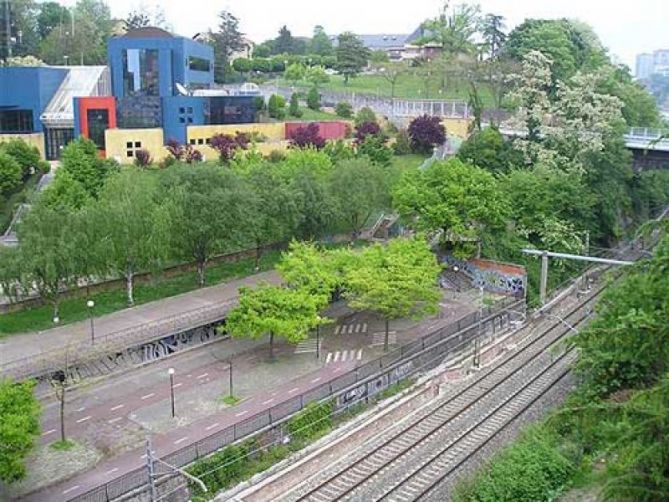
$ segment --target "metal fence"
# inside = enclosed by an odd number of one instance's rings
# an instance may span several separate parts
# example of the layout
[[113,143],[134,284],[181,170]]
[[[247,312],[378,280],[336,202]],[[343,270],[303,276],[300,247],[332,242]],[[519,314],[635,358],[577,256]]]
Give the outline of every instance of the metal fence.
[[21,379],[39,376],[52,372],[63,370],[65,363],[70,366],[89,361],[93,358],[120,352],[149,342],[220,321],[235,303],[237,299],[223,302],[172,315],[167,317],[110,333],[95,338],[95,345],[88,341],[83,341],[69,346],[57,351],[52,351],[15,360],[0,366],[0,373],[5,376]]
[[[298,412],[311,402],[342,396],[360,386],[388,375],[388,385],[407,378],[419,371],[423,371],[439,365],[439,358],[477,336],[479,325],[488,323],[494,326],[498,317],[507,315],[523,306],[524,301],[508,297],[495,305],[470,314],[454,323],[438,328],[423,335],[416,340],[346,373],[327,383],[284,401],[268,409],[258,413],[192,444],[161,457],[164,462],[177,467],[183,467],[232,443],[277,423]],[[122,495],[149,485],[148,469],[141,467],[69,500],[76,502],[108,502]],[[398,367],[416,361],[414,368],[401,375],[395,374],[395,379],[389,377]]]

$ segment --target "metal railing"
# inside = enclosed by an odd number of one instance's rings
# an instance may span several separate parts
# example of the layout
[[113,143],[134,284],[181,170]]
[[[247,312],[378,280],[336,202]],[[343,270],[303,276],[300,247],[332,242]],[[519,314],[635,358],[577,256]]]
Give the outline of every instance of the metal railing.
[[[474,312],[455,322],[426,333],[416,340],[363,365],[341,375],[335,379],[300,395],[288,399],[274,406],[189,445],[163,456],[161,460],[173,466],[183,467],[232,443],[277,423],[298,412],[311,402],[339,397],[360,386],[390,374],[401,366],[413,361],[417,362],[414,368],[396,376],[391,384],[413,376],[418,370],[425,371],[427,361],[438,363],[437,356],[443,356],[478,334],[480,314],[481,324],[490,322],[494,323],[498,317],[506,315],[524,304],[524,300],[508,297],[493,306],[484,308],[481,312]],[[148,485],[148,470],[143,466],[68,500],[72,502],[108,502],[122,495]]]
[[93,358],[125,351],[134,347],[209,324],[220,321],[224,316],[238,300],[234,299],[176,314],[154,321],[149,322],[96,337],[93,345],[89,340],[70,345],[60,350],[37,354],[14,360],[0,366],[0,375],[17,379],[23,379],[42,375],[63,369],[66,359],[68,366],[74,366],[79,363],[87,362]]

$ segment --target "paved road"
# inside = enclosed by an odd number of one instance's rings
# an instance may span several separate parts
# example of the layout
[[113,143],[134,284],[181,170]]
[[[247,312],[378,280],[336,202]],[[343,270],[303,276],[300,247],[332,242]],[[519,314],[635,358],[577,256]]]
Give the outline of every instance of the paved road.
[[[144,324],[155,323],[181,313],[185,314],[200,308],[214,306],[237,298],[239,286],[256,284],[263,281],[279,283],[280,279],[276,272],[270,271],[210,287],[200,289],[172,297],[159,300],[99,317],[95,318],[95,336],[99,339],[111,334],[120,334],[124,330],[133,330]],[[48,359],[51,353],[62,350],[70,344],[87,343],[91,335],[89,321],[83,321],[39,332],[14,335],[0,339],[0,376],[2,372],[2,366],[24,358]],[[99,350],[99,347],[91,346],[91,351]]]

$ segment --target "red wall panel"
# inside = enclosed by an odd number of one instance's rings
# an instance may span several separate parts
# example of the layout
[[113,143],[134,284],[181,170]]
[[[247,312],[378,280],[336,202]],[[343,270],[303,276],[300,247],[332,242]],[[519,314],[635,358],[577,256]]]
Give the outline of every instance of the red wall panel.
[[[323,122],[317,122],[319,129],[319,135],[327,140],[344,139],[346,134],[346,123],[337,121],[325,121]],[[285,135],[286,139],[289,139],[291,134],[299,127],[305,127],[311,122],[287,122],[285,125]]]

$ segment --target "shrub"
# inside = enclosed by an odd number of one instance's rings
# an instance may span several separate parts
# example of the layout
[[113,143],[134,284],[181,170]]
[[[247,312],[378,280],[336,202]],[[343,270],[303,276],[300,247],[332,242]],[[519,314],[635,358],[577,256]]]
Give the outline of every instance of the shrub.
[[41,157],[38,149],[34,146],[30,145],[21,139],[11,139],[10,141],[0,144],[0,149],[6,154],[14,158],[22,169],[22,177],[26,177],[31,174],[31,169],[44,171],[44,166],[45,162],[41,160]]
[[268,112],[270,117],[281,120],[285,118],[286,114],[285,107],[285,100],[281,95],[273,94],[270,98],[268,104]]
[[412,150],[417,153],[427,154],[432,152],[433,148],[444,143],[446,139],[446,132],[439,117],[424,115],[415,119],[410,123],[408,131],[411,141]]
[[149,166],[153,161],[150,152],[144,149],[142,149],[135,152],[134,165],[138,167],[144,168]]
[[312,87],[309,92],[307,96],[307,104],[308,108],[315,111],[319,111],[321,106],[321,96],[316,87]]
[[191,145],[190,144],[184,145],[179,144],[175,139],[169,139],[166,145],[167,150],[172,156],[175,161],[181,161],[189,164],[202,161],[202,153]]
[[262,96],[256,96],[254,99],[254,106],[257,112],[261,112],[265,111],[267,106],[265,100],[266,99]]
[[277,163],[281,162],[285,160],[286,156],[283,151],[277,150],[272,150],[267,157],[268,161],[272,163]]
[[353,109],[351,104],[343,101],[336,104],[335,111],[338,117],[350,119],[353,115]]
[[366,156],[375,163],[379,165],[386,166],[390,165],[393,154],[392,149],[385,144],[385,139],[379,135],[367,135],[361,143],[356,140],[357,148],[357,152],[359,156]]
[[411,145],[411,141],[407,129],[403,129],[398,132],[396,136],[396,140],[393,146],[396,155],[406,155],[412,153]]
[[219,153],[219,160],[226,165],[234,157],[236,150],[246,150],[250,142],[249,136],[244,133],[237,132],[235,136],[224,134],[218,134],[211,137],[211,147]]
[[362,143],[367,137],[372,136],[376,136],[380,137],[384,142],[386,138],[381,135],[381,129],[379,125],[375,122],[364,122],[356,127],[356,132],[355,136],[356,140],[356,144]]
[[6,194],[18,187],[21,182],[22,174],[22,170],[17,160],[13,157],[3,152],[0,152],[0,194]]
[[160,169],[166,169],[172,166],[177,163],[177,158],[176,160],[174,156],[170,155],[165,157],[159,162],[159,165]]
[[323,403],[309,403],[306,407],[287,423],[287,428],[293,440],[298,441],[308,441],[330,429],[332,425],[332,414],[334,407],[334,401],[328,401]]
[[354,122],[356,127],[366,122],[371,122],[378,123],[377,118],[374,112],[370,107],[364,107],[359,110],[355,116]]
[[288,112],[290,116],[298,118],[302,116],[302,112],[299,107],[299,101],[297,93],[292,93],[289,106],[289,110]]
[[112,164],[98,157],[97,145],[88,139],[80,138],[69,143],[63,150],[61,157],[61,169],[69,172],[73,179],[79,182],[91,196],[96,197],[110,172],[118,168],[117,164]]
[[334,140],[332,141],[328,141],[324,147],[323,152],[327,154],[335,164],[343,160],[351,159],[355,157],[355,151],[347,143],[342,140]]
[[300,148],[313,147],[317,149],[322,149],[325,145],[325,140],[320,136],[318,124],[316,123],[310,123],[304,127],[299,127],[290,134],[290,140],[291,146]]

